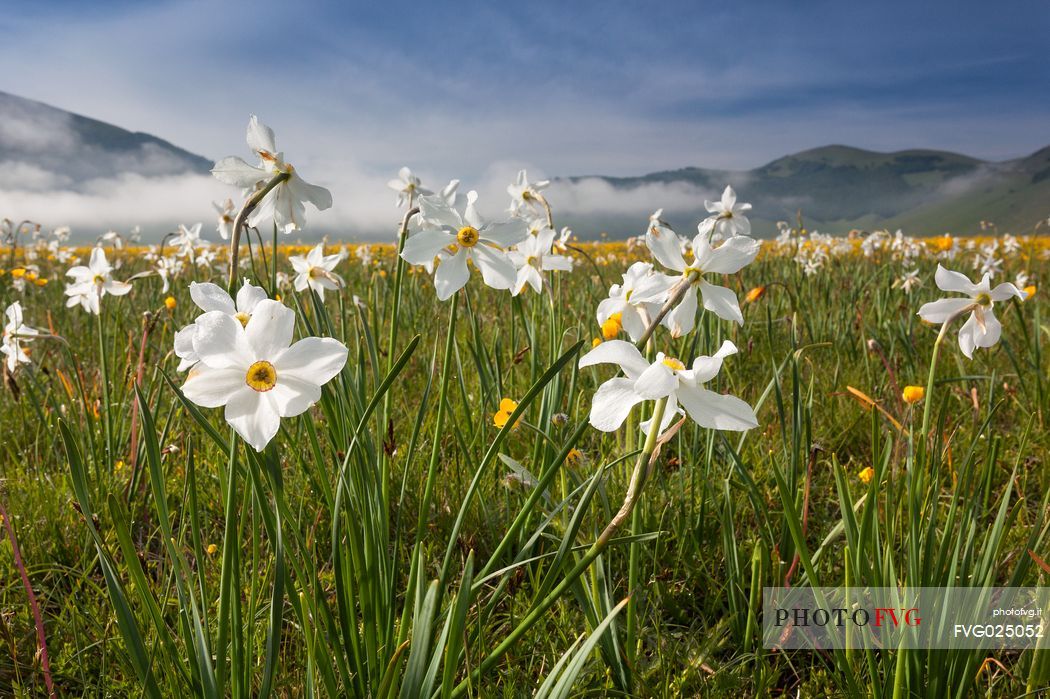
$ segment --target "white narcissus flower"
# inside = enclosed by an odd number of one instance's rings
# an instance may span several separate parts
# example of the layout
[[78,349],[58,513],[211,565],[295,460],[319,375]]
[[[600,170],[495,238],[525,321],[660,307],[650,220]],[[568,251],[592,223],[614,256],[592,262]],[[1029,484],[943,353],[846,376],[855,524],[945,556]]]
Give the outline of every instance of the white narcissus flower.
[[705,199],[705,207],[712,215],[700,223],[700,232],[715,233],[722,237],[729,238],[735,236],[750,236],[751,226],[749,221],[745,214],[753,207],[748,203],[737,203],[737,196],[731,186],[727,185],[723,193],[720,201],[714,202]]
[[[626,331],[631,339],[636,342],[640,339],[665,300],[668,291],[674,284],[677,278],[653,271],[652,263],[639,261],[632,264],[624,274],[622,284],[613,284],[610,288],[608,297],[599,303],[597,310],[597,321],[599,326],[603,326],[610,318],[617,317],[621,327]],[[638,301],[639,296],[653,300],[644,302]],[[643,292],[639,295],[635,295],[639,290]]]
[[420,197],[420,220],[423,229],[409,236],[401,255],[404,260],[415,265],[429,265],[440,256],[434,279],[438,300],[446,300],[466,284],[469,278],[468,261],[472,261],[480,270],[486,285],[496,289],[512,289],[517,279],[517,270],[503,249],[522,241],[527,234],[524,221],[516,219],[500,222],[486,222],[475,209],[477,193],[472,191],[467,194],[467,204],[462,214],[439,196]]
[[[690,284],[680,304],[666,315],[662,322],[675,338],[691,332],[694,327],[697,308],[696,286],[699,288],[704,307],[721,318],[742,324],[743,320],[736,294],[728,288],[709,283],[702,276],[706,274],[734,274],[755,259],[761,247],[761,242],[746,236],[732,236],[715,248],[710,243],[711,231],[705,231],[701,223],[700,230],[692,243],[693,262],[687,263],[683,256],[679,236],[668,227],[651,225],[646,234],[646,242],[653,256],[664,266],[682,274],[680,283]],[[657,301],[659,297],[638,291],[638,301]]]
[[[262,288],[252,285],[245,278],[234,302],[225,290],[213,283],[190,282],[190,297],[203,312],[223,312],[239,321],[242,325],[246,325],[257,305],[268,297]],[[199,361],[193,346],[193,341],[196,331],[195,321],[179,330],[174,336],[174,352],[181,360],[177,370],[184,371]]]
[[543,180],[532,183],[528,182],[526,170],[522,169],[518,173],[515,183],[507,186],[507,191],[512,200],[509,208],[509,212],[516,215],[535,206],[539,203],[539,192],[549,186],[549,180]]
[[431,191],[422,187],[420,178],[416,176],[412,173],[411,169],[406,166],[401,168],[398,174],[398,178],[389,180],[387,184],[388,187],[398,193],[396,203],[398,207],[402,207],[406,205],[411,206],[417,196],[430,195]]
[[580,368],[605,363],[618,365],[625,375],[605,381],[594,394],[590,416],[590,424],[601,431],[610,432],[621,426],[634,406],[641,402],[666,398],[667,402],[659,431],[664,431],[676,415],[683,411],[701,427],[724,430],[743,431],[758,426],[757,418],[751,407],[739,398],[710,391],[702,386],[718,374],[724,357],[737,353],[737,348],[729,341],[724,342],[715,355],[697,357],[690,368],[677,359],[658,353],[655,362],[649,363],[633,344],[618,339],[601,343],[581,358],[579,364]]
[[318,296],[323,300],[325,289],[335,290],[345,285],[343,279],[332,271],[344,258],[344,251],[332,255],[324,256],[324,243],[319,243],[304,256],[289,256],[289,261],[297,274],[293,283],[296,291],[303,291],[310,288],[317,292]]
[[959,330],[959,345],[964,355],[971,359],[975,348],[990,348],[997,343],[1001,335],[1001,325],[992,310],[995,302],[1002,302],[1014,297],[1024,300],[1028,294],[1008,282],[999,284],[993,290],[990,286],[990,275],[986,273],[978,284],[974,284],[963,274],[948,270],[939,264],[935,276],[935,281],[940,290],[964,294],[965,298],[948,298],[924,304],[917,313],[922,319],[930,323],[940,325],[967,311],[972,311],[967,321]]
[[216,229],[222,240],[228,240],[232,232],[236,217],[237,211],[232,199],[227,198],[221,205],[214,202],[212,204],[218,215]]
[[517,277],[513,291],[514,296],[521,293],[527,284],[531,286],[537,293],[541,293],[544,285],[544,277],[542,273],[546,271],[572,271],[573,263],[571,258],[556,254],[552,254],[551,250],[556,234],[551,228],[544,228],[535,235],[530,235],[513,250],[507,254],[517,268]]
[[261,229],[263,223],[272,222],[281,232],[288,233],[301,229],[305,223],[305,202],[311,203],[319,210],[326,210],[333,203],[328,189],[305,182],[290,163],[284,162],[283,153],[277,151],[274,132],[252,114],[247,131],[247,142],[249,147],[260,159],[260,166],[253,166],[236,156],[227,157],[217,162],[211,172],[220,182],[244,188],[246,197],[251,195],[254,191],[280,173],[287,173],[290,177],[269,192],[247,218],[247,225]]
[[9,305],[5,311],[7,321],[3,329],[2,342],[0,346],[0,352],[6,357],[5,361],[9,372],[13,374],[19,363],[31,363],[30,358],[22,345],[27,342],[32,341],[33,337],[39,335],[39,331],[24,324],[23,313],[20,302],[16,301]]
[[202,242],[200,235],[201,234],[202,224],[198,222],[189,228],[183,224],[179,224],[178,230],[172,240],[172,244],[178,249],[176,254],[181,257],[191,257],[191,262],[194,253],[196,249]]
[[247,323],[243,325],[230,315],[221,311],[209,312],[197,319],[193,347],[200,360],[190,373],[182,388],[184,395],[198,405],[208,408],[225,407],[225,419],[246,442],[258,451],[262,451],[279,430],[281,419],[301,415],[321,398],[321,386],[336,376],[346,363],[348,351],[343,344],[332,338],[309,337],[292,344],[295,321],[295,312],[276,301],[267,299],[258,304]]
[[107,259],[103,248],[95,247],[92,251],[88,265],[72,267],[66,274],[74,280],[66,288],[65,293],[68,297],[66,305],[70,307],[80,304],[86,310],[97,315],[100,311],[100,299],[108,294],[121,297],[131,291],[131,284],[111,279],[112,268]]

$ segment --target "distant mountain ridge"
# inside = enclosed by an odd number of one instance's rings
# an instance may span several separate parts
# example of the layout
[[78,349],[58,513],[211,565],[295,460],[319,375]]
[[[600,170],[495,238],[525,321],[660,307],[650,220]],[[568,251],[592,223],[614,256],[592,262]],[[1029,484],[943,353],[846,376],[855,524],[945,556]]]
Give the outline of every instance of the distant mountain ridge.
[[178,147],[153,135],[130,131],[104,122],[65,111],[39,102],[0,92],[0,188],[33,191],[65,190],[79,191],[93,180],[131,174],[152,177],[193,173],[206,174],[212,166],[212,161]]
[[[1015,161],[992,162],[950,152],[918,149],[883,153],[841,145],[832,145],[784,156],[755,169],[737,171],[688,167],[632,177],[585,176],[555,179],[550,193],[559,224],[568,224],[586,239],[604,231],[614,238],[640,234],[652,209],[664,207],[664,216],[681,234],[688,234],[695,223],[707,215],[702,201],[717,198],[727,183],[733,185],[742,201],[753,202],[752,221],[755,236],[775,236],[777,220],[795,221],[800,211],[807,228],[841,234],[853,229],[900,228],[913,235],[967,234],[980,232],[982,220],[996,223],[998,230],[1024,234],[1050,215],[1050,146]],[[7,207],[18,211],[31,193],[36,196],[38,215],[75,219],[87,215],[72,202],[59,214],[52,214],[53,195],[113,193],[113,180],[153,183],[154,191],[170,185],[161,178],[208,174],[213,162],[153,135],[132,131],[0,91],[0,195],[7,193]],[[125,187],[103,215],[133,225],[144,206],[141,187]],[[608,200],[627,190],[638,190],[626,205],[607,207]],[[586,187],[598,183],[600,192],[596,202],[592,192],[589,199],[571,191],[574,185]],[[166,230],[183,219],[159,221],[154,215],[154,229]],[[172,218],[191,215],[181,209]]]
[[[753,222],[756,235],[773,236],[778,219],[794,222],[800,210],[807,228],[842,234],[852,229],[901,228],[912,234],[978,233],[982,220],[995,222],[1000,231],[1029,232],[1037,221],[1050,217],[1050,146],[1026,157],[1002,162],[992,162],[945,151],[915,149],[884,153],[840,145],[831,145],[785,156],[750,171],[731,171],[690,167],[633,177],[596,177],[619,189],[658,184],[690,185],[714,195],[728,183],[738,190],[741,200],[754,203]],[[611,217],[600,224],[612,235],[638,234],[636,221],[627,226]],[[668,216],[689,220],[705,216],[701,201],[696,206],[668,211]],[[574,177],[566,181],[578,182],[588,177]]]

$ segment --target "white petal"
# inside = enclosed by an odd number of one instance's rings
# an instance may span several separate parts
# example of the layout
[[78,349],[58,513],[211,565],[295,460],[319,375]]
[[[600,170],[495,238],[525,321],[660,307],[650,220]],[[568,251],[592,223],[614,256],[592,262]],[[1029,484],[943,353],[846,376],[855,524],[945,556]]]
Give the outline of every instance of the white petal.
[[596,392],[593,398],[589,421],[596,429],[607,432],[616,430],[623,424],[633,406],[643,400],[633,389],[634,382],[630,379],[621,377],[611,379],[602,384]]
[[638,395],[647,400],[651,400],[667,396],[673,392],[677,383],[673,370],[662,362],[662,355],[637,378],[634,388]]
[[973,284],[966,276],[960,273],[948,270],[939,264],[935,276],[935,281],[938,287],[943,290],[965,294],[972,297],[975,296],[978,291],[977,285]]
[[251,314],[259,303],[267,298],[266,292],[260,287],[251,284],[244,280],[236,298],[236,311]]
[[965,324],[960,328],[958,337],[960,348],[963,353],[967,358],[972,359],[974,350],[977,345],[977,333],[981,332],[977,322],[975,313],[972,313]]
[[280,382],[286,378],[292,378],[322,386],[338,374],[346,363],[348,352],[347,346],[332,338],[307,337],[297,342],[277,357],[273,363]]
[[191,282],[190,287],[190,295],[195,304],[205,312],[218,311],[232,315],[236,313],[236,309],[228,293],[216,284],[208,282],[203,283]]
[[758,422],[753,409],[744,401],[734,396],[718,394],[703,388],[683,385],[679,389],[677,393],[678,400],[692,419],[699,425],[703,427],[723,430],[742,431],[756,427]]
[[729,238],[716,248],[710,247],[707,237],[700,233],[694,240],[694,251],[697,256],[697,264],[705,273],[724,274],[733,274],[754,260],[761,248],[760,241],[744,236],[738,236]]
[[620,340],[611,340],[602,343],[595,347],[582,357],[579,362],[579,367],[582,368],[604,363],[613,363],[620,367],[628,377],[635,379],[642,375],[650,365],[633,344]]
[[194,350],[200,359],[208,366],[214,368],[238,368],[245,372],[248,366],[256,360],[255,356],[239,321],[227,314],[219,311],[204,313],[195,322],[197,331],[193,339]]
[[103,285],[103,288],[106,293],[116,296],[121,296],[125,295],[131,291],[132,285],[128,283],[111,280],[107,280]]
[[1019,289],[1012,283],[1006,282],[998,285],[990,291],[990,295],[993,301],[1001,302],[1013,297],[1023,300],[1026,298],[1027,294],[1023,291]]
[[715,377],[719,372],[724,358],[738,352],[737,347],[731,342],[726,340],[714,355],[697,357],[694,361],[691,370],[692,380],[702,383],[709,381]]
[[484,245],[477,245],[469,250],[475,263],[481,272],[486,285],[495,289],[509,289],[513,287],[516,279],[516,270],[513,264],[504,252]]
[[246,384],[246,371],[241,368],[230,368],[216,369],[198,363],[195,368],[191,371],[182,387],[182,391],[186,398],[196,404],[206,408],[213,408],[225,405],[228,399],[235,393],[243,388],[251,390]]
[[702,296],[704,308],[714,313],[719,317],[725,320],[734,321],[742,325],[743,319],[736,295],[733,291],[725,287],[711,284],[705,281],[700,282],[700,292]]
[[694,329],[697,309],[697,292],[695,288],[691,288],[686,291],[682,301],[664,317],[662,324],[669,329],[672,337],[677,338],[689,333]]
[[320,211],[326,210],[332,206],[332,196],[329,190],[323,187],[308,183],[298,176],[294,174],[292,178],[288,183],[293,195],[300,201],[309,202]]
[[508,247],[519,243],[525,239],[528,234],[528,230],[525,222],[520,219],[511,219],[507,221],[490,223],[483,227],[481,234],[483,238],[503,247]]
[[442,260],[435,273],[434,282],[438,300],[445,301],[465,285],[469,279],[469,271],[467,265],[467,257],[464,249],[460,249],[455,255]]
[[211,170],[213,176],[221,182],[244,189],[251,189],[259,182],[267,178],[267,173],[260,169],[252,166],[239,157],[231,156],[218,161]]
[[431,263],[441,250],[454,241],[454,237],[442,230],[421,230],[410,235],[406,241],[401,255],[403,259],[411,264],[419,265]]
[[251,115],[247,131],[247,143],[249,148],[254,152],[264,151],[274,155],[278,152],[275,141],[275,135],[272,129],[260,122],[256,115]]
[[947,298],[925,304],[919,309],[918,314],[925,321],[936,324],[941,324],[947,321],[967,307],[973,304],[972,298]]
[[298,377],[279,373],[277,383],[269,393],[275,407],[281,417],[294,417],[304,412],[321,398],[321,387],[315,383]]
[[280,417],[269,392],[258,392],[247,386],[244,386],[230,396],[225,409],[225,419],[250,446],[261,452],[277,433],[280,425]]
[[989,348],[995,345],[999,341],[1001,334],[1002,326],[991,310],[985,310],[980,315],[981,320],[983,320],[983,330],[980,329],[980,324],[978,324],[978,332],[974,334],[974,339],[977,347],[984,348]]
[[248,343],[257,358],[270,361],[291,344],[295,322],[295,313],[278,301],[267,299],[257,304],[244,330]]
[[680,272],[685,270],[686,264],[681,251],[681,245],[677,234],[668,227],[653,224],[646,232],[646,242],[652,254],[661,264],[670,269]]
[[178,331],[174,337],[174,350],[177,356],[182,359],[196,361],[197,356],[193,348],[193,339],[196,333],[196,325],[191,323]]
[[447,226],[457,230],[464,225],[461,217],[448,203],[445,199],[439,196],[423,196],[418,199],[422,218],[434,225],[441,226]]

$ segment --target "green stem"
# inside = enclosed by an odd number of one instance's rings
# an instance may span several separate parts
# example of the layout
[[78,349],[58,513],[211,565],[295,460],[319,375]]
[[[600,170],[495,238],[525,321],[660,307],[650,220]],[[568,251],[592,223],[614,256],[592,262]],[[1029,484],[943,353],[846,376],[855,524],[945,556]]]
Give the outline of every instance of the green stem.
[[405,641],[409,629],[408,616],[413,606],[411,600],[420,565],[425,527],[429,514],[437,468],[441,455],[441,446],[446,409],[448,388],[451,374],[459,294],[457,291],[452,298],[443,361],[442,372],[432,449],[423,495],[419,508],[409,576],[409,587],[395,647]]
[[[411,200],[409,210],[405,213],[400,227],[398,241],[394,287],[394,296],[390,324],[388,331],[387,354],[387,375],[390,371],[394,360],[397,339],[403,288],[404,272],[407,266],[405,260],[401,256],[406,242],[409,222],[413,216],[419,213],[419,208],[411,206]],[[383,503],[389,503],[389,491],[391,460],[384,452],[383,461],[381,490]],[[389,390],[384,397],[380,426],[380,434],[385,436],[390,418],[391,394]]]
[[101,289],[99,289],[99,311],[96,317],[99,347],[99,357],[101,392],[101,410],[103,422],[105,451],[107,470],[111,470],[114,465],[114,450],[112,430],[112,424],[110,416],[110,398],[105,338],[101,302]]
[[280,172],[275,175],[265,186],[255,192],[243,205],[235,220],[231,236],[230,257],[229,261],[230,265],[228,284],[228,291],[231,295],[235,293],[239,267],[239,248],[241,233],[248,216],[258,205],[266,195],[270,193],[273,189],[290,178],[290,172]]
[[922,444],[926,446],[932,412],[932,396],[940,347],[952,322],[962,314],[973,309],[967,307],[948,318],[942,325],[935,342],[932,354],[926,390],[924,396],[924,407],[922,427]]
[[519,640],[576,581],[608,546],[616,531],[631,514],[639,499],[647,478],[651,459],[657,445],[659,428],[666,404],[666,397],[656,400],[651,418],[651,427],[642,451],[638,456],[624,501],[620,509],[584,555],[553,590],[537,605],[533,608],[499,645],[481,661],[480,665],[452,691],[451,698],[462,697],[476,685],[481,675],[491,669],[507,651],[515,645]]

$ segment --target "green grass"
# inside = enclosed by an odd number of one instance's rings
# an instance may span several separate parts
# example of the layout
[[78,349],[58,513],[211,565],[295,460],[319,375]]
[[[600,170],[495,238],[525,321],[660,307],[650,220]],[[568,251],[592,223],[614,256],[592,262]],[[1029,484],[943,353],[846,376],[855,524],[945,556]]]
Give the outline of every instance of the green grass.
[[[904,384],[926,385],[936,332],[914,315],[920,303],[936,298],[932,259],[919,262],[926,285],[910,296],[892,287],[901,263],[843,256],[805,279],[791,260],[767,255],[725,282],[743,296],[751,287],[778,282],[746,308],[742,328],[703,313],[696,332],[676,341],[658,329],[655,348],[682,359],[713,352],[725,338],[738,344],[714,387],[756,405],[761,427],[743,435],[685,426],[659,451],[635,511],[602,551],[591,548],[619,509],[636,466],[653,448],[625,429],[606,436],[585,425],[592,395],[609,370],[575,368],[597,331],[593,311],[606,292],[587,263],[555,280],[552,304],[531,293],[516,300],[472,281],[455,301],[439,304],[425,274],[405,274],[396,328],[391,332],[397,268],[388,252],[375,267],[343,263],[348,289],[319,300],[285,288],[283,301],[299,312],[299,334],[336,336],[350,348],[350,361],[310,414],[283,422],[278,438],[260,455],[233,439],[219,410],[197,410],[180,400],[171,336],[196,316],[184,279],[174,281],[175,310],[166,310],[158,278],[139,279],[129,297],[103,299],[103,373],[95,317],[63,306],[61,268],[44,266],[52,283],[17,294],[7,274],[0,281],[4,305],[21,297],[28,324],[63,337],[32,343],[33,366],[18,371],[0,396],[0,490],[41,607],[55,685],[62,696],[533,696],[895,696],[1016,696],[1050,687],[1050,662],[1032,652],[780,653],[761,649],[757,588],[786,584],[889,585],[1047,584],[1030,550],[1046,559],[1050,488],[1046,340],[1042,292],[1029,302],[1002,304],[1003,341],[968,362],[949,335],[940,352],[927,441],[921,431],[925,403],[907,407],[899,397]],[[30,606],[6,538],[0,546],[0,695],[45,696]],[[1046,262],[1017,254],[1005,267],[1046,279]],[[863,391],[903,424],[903,431],[850,396],[847,385]],[[515,418],[501,431],[491,421],[503,396],[520,402]],[[501,456],[515,460],[546,488],[522,487]],[[617,279],[629,261],[621,256],[600,268],[607,281]],[[127,278],[144,264],[128,255],[117,277]],[[856,475],[869,465],[877,474],[867,486]],[[978,671],[989,654],[1003,664]],[[627,425],[649,417],[647,403]],[[876,340],[891,370],[868,345]],[[133,383],[142,349],[142,384]]]

